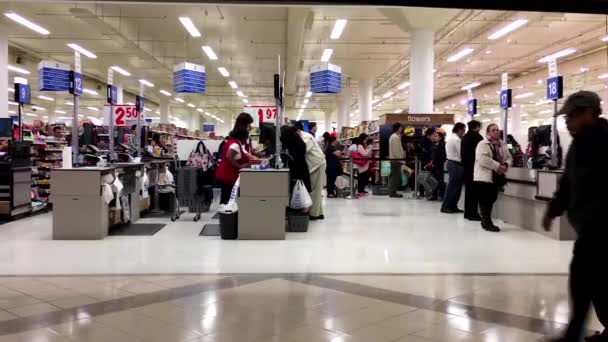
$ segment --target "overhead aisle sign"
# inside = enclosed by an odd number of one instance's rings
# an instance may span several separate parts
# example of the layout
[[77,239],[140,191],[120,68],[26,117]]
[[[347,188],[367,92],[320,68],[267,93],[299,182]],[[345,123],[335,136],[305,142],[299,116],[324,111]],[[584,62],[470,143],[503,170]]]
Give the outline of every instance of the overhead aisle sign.
[[174,92],[179,93],[206,93],[206,78],[205,67],[200,65],[184,62],[174,66]]
[[310,82],[311,92],[317,94],[336,94],[341,92],[341,67],[328,63],[321,63],[323,64],[316,65],[311,68],[310,77]]
[[563,97],[563,77],[558,75],[557,64],[556,60],[550,60],[548,63],[549,77],[547,80],[547,87],[546,98],[549,100],[557,100]]
[[70,65],[53,61],[43,60],[38,64],[39,82],[39,90],[44,91],[69,91],[70,87]]
[[501,79],[502,77],[500,96],[499,103],[500,101],[500,108],[504,109],[508,109],[512,107],[512,90],[508,88],[508,75],[507,73],[503,73]]

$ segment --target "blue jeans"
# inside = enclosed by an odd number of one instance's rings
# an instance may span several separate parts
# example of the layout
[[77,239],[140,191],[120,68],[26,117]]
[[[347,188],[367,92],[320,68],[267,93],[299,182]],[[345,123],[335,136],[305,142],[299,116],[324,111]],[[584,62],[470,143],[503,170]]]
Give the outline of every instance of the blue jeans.
[[442,208],[445,209],[456,209],[461,196],[464,178],[464,169],[462,164],[457,162],[452,161],[448,161],[447,168],[449,179],[443,201]]

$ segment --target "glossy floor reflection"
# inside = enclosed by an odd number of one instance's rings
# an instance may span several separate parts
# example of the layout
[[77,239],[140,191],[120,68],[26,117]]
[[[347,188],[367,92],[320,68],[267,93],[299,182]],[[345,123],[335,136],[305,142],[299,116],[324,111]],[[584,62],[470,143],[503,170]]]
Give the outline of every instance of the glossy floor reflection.
[[[176,275],[150,276],[56,277],[0,277],[0,342],[76,341],[133,342],[141,341],[244,342],[314,342],[318,341],[347,342],[450,342],[459,341],[482,342],[520,342],[537,341],[546,334],[556,333],[562,328],[568,313],[565,276],[463,276],[332,276],[295,274],[289,275],[180,276]],[[589,328],[599,329],[597,321],[591,321]]]

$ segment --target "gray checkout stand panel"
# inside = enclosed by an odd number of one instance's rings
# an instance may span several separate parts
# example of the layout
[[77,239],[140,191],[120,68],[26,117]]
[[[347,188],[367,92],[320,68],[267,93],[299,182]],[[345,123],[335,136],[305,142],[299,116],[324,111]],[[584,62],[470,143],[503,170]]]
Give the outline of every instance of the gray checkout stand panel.
[[500,193],[497,201],[494,207],[494,216],[503,221],[538,233],[557,240],[575,240],[576,234],[565,215],[555,220],[551,231],[547,232],[543,230],[541,223],[549,201],[557,188],[562,171],[551,171],[537,170],[525,168],[513,168],[508,171],[507,176],[508,182],[504,192]]

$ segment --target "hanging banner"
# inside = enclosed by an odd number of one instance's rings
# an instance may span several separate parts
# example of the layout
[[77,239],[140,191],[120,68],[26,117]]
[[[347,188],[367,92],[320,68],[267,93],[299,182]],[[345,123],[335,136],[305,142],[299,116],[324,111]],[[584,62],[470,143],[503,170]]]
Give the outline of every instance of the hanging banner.
[[206,93],[206,78],[205,67],[200,65],[185,62],[175,65],[174,66],[174,92],[179,93]]
[[341,92],[341,69],[339,66],[328,63],[321,63],[323,64],[316,65],[311,68],[310,77],[310,85],[312,93],[321,94],[336,94]]
[[110,126],[110,120],[113,120],[115,126],[125,126],[129,127],[137,124],[139,114],[142,115],[142,123],[146,122],[144,113],[138,113],[135,105],[117,105],[112,105],[112,113],[110,113],[111,107],[110,105],[104,105],[104,126]]
[[52,61],[44,60],[38,64],[39,82],[39,90],[44,91],[69,91],[70,87],[70,65]]
[[276,118],[277,114],[277,110],[276,106],[251,106],[243,108],[243,112],[247,113],[251,115],[254,121],[252,126],[259,127],[260,123],[267,122],[275,123]]

